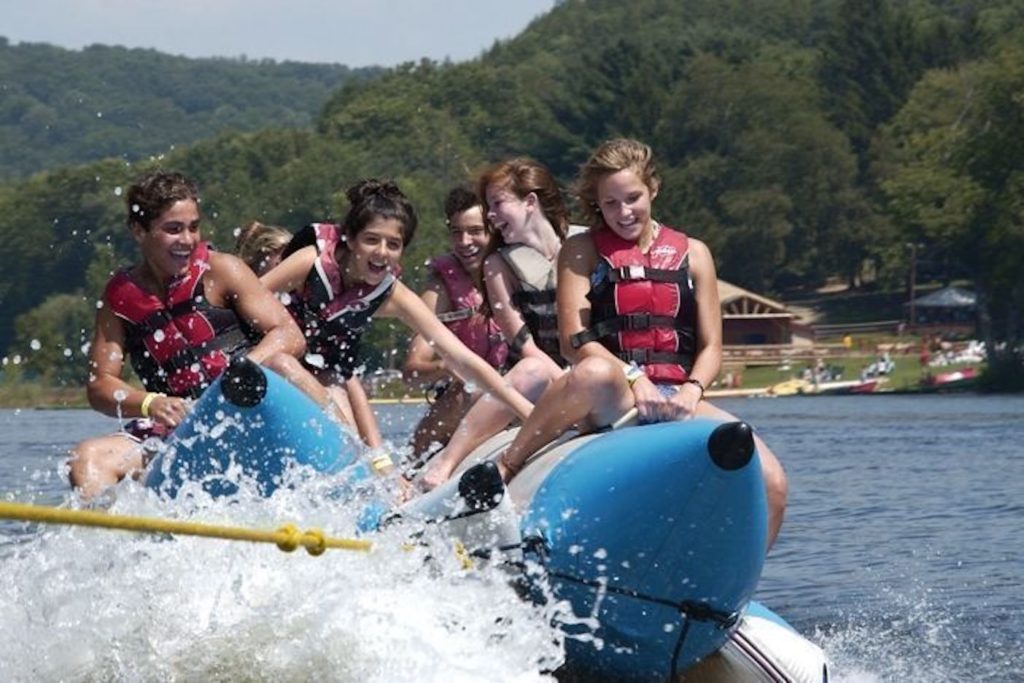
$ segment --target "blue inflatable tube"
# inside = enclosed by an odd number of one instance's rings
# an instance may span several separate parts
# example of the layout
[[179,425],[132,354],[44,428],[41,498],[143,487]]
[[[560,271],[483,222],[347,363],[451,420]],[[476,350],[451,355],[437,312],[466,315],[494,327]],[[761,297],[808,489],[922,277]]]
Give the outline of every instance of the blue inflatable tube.
[[576,618],[593,617],[598,627],[566,626],[570,634],[586,630],[588,637],[566,640],[571,668],[592,677],[620,679],[668,679],[723,645],[756,587],[765,554],[767,526],[764,487],[749,425],[740,422],[722,423],[710,420],[692,420],[627,428],[601,435],[571,450],[546,475],[524,503],[521,527],[527,557],[544,567],[554,597],[570,601]]
[[261,494],[268,497],[280,486],[287,467],[306,466],[317,472],[335,474],[351,466],[353,482],[372,476],[369,467],[357,457],[363,447],[354,435],[326,416],[323,410],[287,380],[243,357],[238,357],[201,396],[184,422],[176,428],[168,442],[151,464],[144,479],[146,485],[174,497],[185,481],[198,481],[209,494],[215,496],[231,495],[237,491],[237,472],[254,480]]
[[[507,562],[524,562],[535,570],[526,573],[532,598],[567,603],[572,613],[558,619],[566,634],[567,674],[574,680],[670,680],[723,646],[742,622],[742,614],[754,592],[763,565],[767,533],[767,514],[763,481],[750,427],[744,423],[696,419],[627,428],[558,441],[532,457],[505,492],[516,512],[517,539],[501,522],[481,521],[482,533],[462,530],[466,547],[475,551],[474,538],[498,537]],[[498,476],[489,460],[501,453],[515,434],[510,431],[493,438],[474,452],[459,477],[403,507],[402,512],[411,516],[452,515],[467,507],[466,479],[477,479],[490,491],[486,467]]]
[[[567,636],[567,673],[581,680],[671,680],[713,654],[734,668],[755,643],[782,641],[788,632],[749,605],[762,569],[766,547],[767,519],[764,485],[750,427],[744,423],[693,419],[621,429],[560,440],[533,456],[506,490],[490,460],[500,453],[514,436],[514,429],[500,434],[477,449],[453,481],[387,515],[388,520],[404,517],[440,520],[469,547],[541,570],[525,574],[533,598],[563,601],[573,612],[558,621]],[[361,455],[361,444],[288,381],[248,361],[239,359],[206,391],[147,472],[145,484],[173,497],[186,481],[197,481],[212,495],[230,495],[237,490],[237,471],[254,480],[261,494],[269,496],[282,485],[287,468],[298,465],[326,474],[348,473],[339,493],[365,506],[361,529],[373,530],[389,506],[360,494],[362,483],[375,476]],[[809,672],[821,675],[820,657],[813,653],[796,658]]]

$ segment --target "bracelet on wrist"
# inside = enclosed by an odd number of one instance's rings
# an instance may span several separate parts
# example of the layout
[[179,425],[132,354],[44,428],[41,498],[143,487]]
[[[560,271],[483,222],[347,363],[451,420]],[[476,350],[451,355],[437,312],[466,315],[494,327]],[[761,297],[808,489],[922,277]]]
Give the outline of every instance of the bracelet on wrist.
[[625,377],[630,388],[632,388],[639,379],[644,376],[643,370],[634,362],[624,367],[623,372],[624,370]]
[[687,379],[685,383],[690,384],[697,386],[700,392],[700,396],[698,400],[703,400],[705,391],[705,388],[702,382],[698,379],[694,378],[689,378],[691,379]]
[[142,417],[146,418],[150,418],[150,407],[153,401],[162,394],[152,392],[148,392],[142,401],[140,407],[140,412]]

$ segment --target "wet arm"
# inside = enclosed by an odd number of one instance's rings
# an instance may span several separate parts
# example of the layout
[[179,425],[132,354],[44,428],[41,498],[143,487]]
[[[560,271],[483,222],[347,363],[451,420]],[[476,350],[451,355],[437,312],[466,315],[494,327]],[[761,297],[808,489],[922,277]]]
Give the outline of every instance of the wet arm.
[[722,358],[722,327],[721,308],[718,292],[717,276],[714,262],[710,252],[703,242],[691,239],[691,272],[696,290],[697,302],[696,356],[691,376],[701,381],[705,386],[709,386],[717,376],[720,370]]
[[[105,305],[97,311],[94,336],[89,355],[89,375],[87,383],[87,399],[92,408],[105,415],[126,418],[143,417],[142,406],[151,392],[133,386],[122,379],[123,366],[125,355],[125,334],[123,322]],[[154,396],[148,399],[147,410],[149,417],[162,424],[173,427],[180,423],[188,409],[184,399],[171,396]]]
[[[410,345],[403,368],[403,378],[407,383],[424,386],[450,375],[443,360],[435,352],[434,348],[420,335],[415,335]],[[443,313],[451,310],[450,301],[446,293],[432,280],[425,291],[421,293],[420,297],[429,310],[435,313]]]
[[462,378],[476,383],[504,402],[518,417],[525,419],[532,409],[532,404],[505,382],[501,375],[482,358],[465,346],[426,306],[423,301],[399,281],[390,298],[381,308],[379,312],[383,316],[396,317],[434,346],[454,372]]
[[226,302],[231,305],[244,321],[262,334],[260,341],[249,351],[248,356],[254,361],[260,363],[276,353],[284,353],[294,357],[300,356],[305,350],[305,341],[301,332],[291,315],[279,300],[260,281],[246,264],[236,257],[226,254],[215,254],[210,256],[211,270],[206,276],[216,288],[220,290]]
[[[719,373],[722,359],[722,323],[716,271],[711,252],[703,242],[690,238],[690,267],[696,294],[697,317],[695,334],[696,350],[693,367],[689,377],[700,382],[702,387],[709,388]],[[701,397],[702,391],[693,384],[684,384],[676,398],[682,403],[695,405]]]
[[368,398],[361,380],[357,377],[352,377],[345,381],[345,388],[353,414],[354,421],[358,432],[362,440],[371,448],[378,448],[383,445],[383,440],[379,425]]

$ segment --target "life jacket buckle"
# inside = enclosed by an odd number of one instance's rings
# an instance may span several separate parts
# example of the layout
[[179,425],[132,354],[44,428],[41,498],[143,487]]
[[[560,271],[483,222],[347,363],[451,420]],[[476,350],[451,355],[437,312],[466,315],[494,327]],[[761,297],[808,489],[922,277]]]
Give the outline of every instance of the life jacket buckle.
[[626,330],[642,330],[650,328],[652,316],[650,313],[635,313],[626,315]]
[[637,264],[630,264],[632,265],[623,266],[618,269],[619,280],[641,280],[646,279],[646,269],[643,265]]

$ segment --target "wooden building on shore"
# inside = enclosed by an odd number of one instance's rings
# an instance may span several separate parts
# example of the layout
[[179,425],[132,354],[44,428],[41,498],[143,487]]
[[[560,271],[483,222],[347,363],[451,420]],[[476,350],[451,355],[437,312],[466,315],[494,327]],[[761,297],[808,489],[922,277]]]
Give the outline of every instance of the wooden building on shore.
[[787,309],[783,303],[754,293],[720,279],[718,279],[718,290],[722,313],[723,333],[723,344],[727,346],[770,345],[789,345],[800,342],[795,338],[794,331],[799,325],[795,323],[796,315]]

